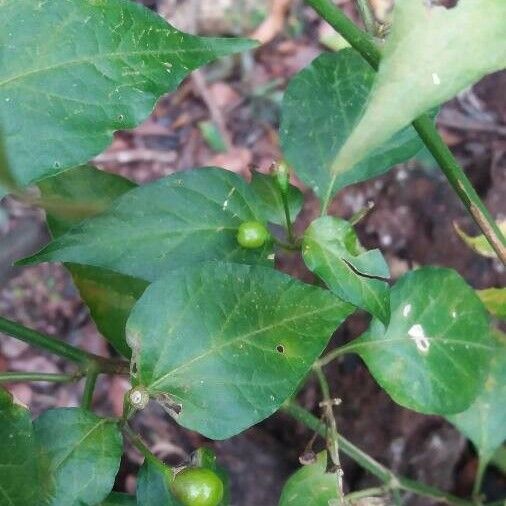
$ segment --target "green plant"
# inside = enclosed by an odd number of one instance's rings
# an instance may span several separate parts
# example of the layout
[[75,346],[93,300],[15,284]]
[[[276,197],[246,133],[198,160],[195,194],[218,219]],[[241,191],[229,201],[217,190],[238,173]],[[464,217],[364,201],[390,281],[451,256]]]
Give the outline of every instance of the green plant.
[[[381,54],[373,38],[356,27],[328,0],[307,0],[353,47],[323,55],[292,79],[284,98],[280,137],[285,159],[270,175],[253,173],[250,184],[235,174],[216,167],[187,170],[143,186],[83,164],[107,146],[115,130],[133,127],[146,117],[162,94],[173,90],[190,71],[218,57],[255,47],[243,39],[206,39],[183,34],[146,9],[127,0],[0,1],[0,15],[6,28],[0,35],[0,116],[4,141],[0,159],[0,186],[44,208],[53,239],[41,252],[19,262],[22,266],[48,261],[64,262],[104,337],[123,358],[109,360],[0,317],[0,331],[74,362],[73,374],[0,372],[0,383],[19,381],[73,382],[86,377],[81,408],[51,409],[35,420],[4,390],[0,390],[0,500],[8,506],[137,504],[141,506],[229,504],[226,476],[209,450],[198,451],[189,469],[174,476],[129,426],[129,418],[152,400],[160,403],[180,425],[212,439],[230,438],[281,409],[326,439],[327,450],[289,479],[279,505],[349,504],[361,497],[390,494],[398,504],[407,491],[454,505],[481,504],[480,485],[485,467],[505,438],[504,378],[506,349],[505,335],[491,328],[489,312],[504,319],[505,290],[475,292],[454,270],[426,266],[406,274],[391,285],[388,266],[380,250],[365,250],[353,229],[360,215],[349,221],[326,214],[333,196],[345,186],[374,177],[415,155],[425,144],[484,234],[477,244],[490,243],[487,253],[505,262],[505,238],[437,132],[433,122],[434,108],[487,73],[506,66],[506,4],[492,0],[461,1],[451,10],[417,0],[398,2],[390,35]],[[382,388],[399,404],[422,413],[444,415],[473,441],[481,458],[473,499],[466,500],[392,473],[338,433],[325,368],[344,353],[358,353]],[[132,384],[121,419],[101,418],[91,411],[96,378],[101,374],[129,375]],[[111,492],[121,457],[123,435],[145,456],[134,497]],[[297,238],[293,224],[303,205],[303,194],[289,183],[288,163],[321,200],[322,214]],[[348,344],[324,352],[335,329],[359,307],[373,316],[368,331]],[[378,479],[379,487],[344,494],[339,453],[344,452]],[[325,288],[304,283],[274,268],[278,250],[296,251]],[[322,420],[295,403],[296,392],[311,372],[318,378],[322,393]],[[190,500],[184,481],[197,473],[214,482],[211,501]],[[41,194],[35,199],[24,192],[28,184],[37,184]],[[284,228],[282,237],[262,224],[267,222]],[[471,46],[466,59],[459,57],[463,42]],[[472,27],[471,34],[460,28],[463,21]],[[450,53],[433,50],[449,44]],[[367,13],[367,1],[359,5]]]

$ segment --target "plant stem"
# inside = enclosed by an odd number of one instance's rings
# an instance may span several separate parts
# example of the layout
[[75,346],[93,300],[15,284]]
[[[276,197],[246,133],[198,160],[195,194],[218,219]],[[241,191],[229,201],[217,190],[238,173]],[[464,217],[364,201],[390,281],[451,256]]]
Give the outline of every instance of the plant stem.
[[30,372],[4,372],[0,374],[0,383],[30,382],[43,382],[66,383],[77,381],[83,377],[83,373],[79,372],[75,374],[58,374]]
[[92,406],[93,396],[95,389],[97,379],[100,372],[94,363],[89,368],[87,374],[82,398],[81,405],[84,409],[90,410]]
[[484,476],[488,463],[488,462],[480,457],[478,461],[478,465],[474,483],[473,490],[473,498],[479,498],[480,493]]
[[365,489],[347,494],[344,499],[347,501],[352,501],[363,498],[367,497],[384,495],[387,489],[383,487],[373,487],[371,488]]
[[291,219],[289,205],[287,196],[285,192],[281,191],[281,196],[283,203],[284,210],[287,229],[288,240],[290,244],[293,244],[294,242],[293,224]]
[[2,317],[0,317],[0,331],[27,343],[34,346],[38,347],[74,362],[80,365],[85,369],[89,368],[91,363],[98,368],[99,372],[111,374],[129,374],[129,364],[121,360],[109,359],[93,354],[64,342],[46,334],[28,328],[20,324]]
[[323,402],[319,404],[322,407],[327,427],[326,434],[327,448],[334,468],[337,480],[337,495],[340,505],[344,505],[343,474],[339,456],[339,443],[337,425],[334,414],[333,409],[335,402],[331,397],[328,383],[321,367],[316,363],[314,370],[318,378],[322,392],[323,398]]
[[[425,113],[412,123],[429,150],[437,161],[445,175],[460,199],[504,264],[506,264],[506,239],[479,197],[471,183],[449,149],[440,137],[436,127]],[[351,44],[376,71],[379,67],[381,53],[371,36],[361,30],[338,8],[332,4],[331,0],[306,0],[306,3],[314,9],[339,33]]]
[[321,367],[327,366],[331,361],[347,353],[351,353],[355,352],[356,344],[355,340],[331,351],[324,356],[315,363]]
[[125,423],[122,428],[124,432],[134,447],[144,456],[147,461],[156,467],[166,473],[168,469],[159,458],[151,452],[140,436],[131,429],[129,425]]
[[[391,471],[354,445],[341,435],[338,435],[339,449],[386,485],[389,490],[403,490],[414,493],[418,495],[438,500],[454,506],[475,506],[471,501],[464,500],[435,488],[404,477],[397,476]],[[283,406],[283,410],[297,420],[305,425],[309,428],[323,437],[326,437],[326,429],[324,424],[316,417],[311,413],[297,404],[293,401],[289,401]]]
[[364,23],[365,28],[368,33],[375,36],[377,30],[376,21],[372,11],[371,6],[368,0],[357,0],[357,6],[361,17]]

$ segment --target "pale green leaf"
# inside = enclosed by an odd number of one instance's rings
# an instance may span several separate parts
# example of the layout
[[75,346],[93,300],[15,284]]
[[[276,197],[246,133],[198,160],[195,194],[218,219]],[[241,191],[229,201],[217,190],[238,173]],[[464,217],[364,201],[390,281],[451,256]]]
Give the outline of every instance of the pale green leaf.
[[487,309],[494,317],[506,320],[506,288],[488,288],[490,289],[478,290],[477,293]]
[[366,251],[361,245],[355,231],[349,222],[334,217],[326,216],[313,221],[305,232],[302,247],[304,261],[309,269],[320,277],[333,292],[342,299],[368,311],[382,321],[386,323],[389,317],[389,284],[384,280],[390,276],[388,266],[379,249]]
[[343,177],[372,152],[423,113],[443,103],[487,74],[506,67],[506,2],[499,0],[460,0],[456,6],[450,9],[422,0],[397,0],[393,14],[393,24],[382,52],[382,59],[366,111],[334,162],[332,169],[337,177]]
[[502,340],[497,339],[497,345],[492,358],[490,370],[483,390],[470,407],[464,412],[447,418],[452,423],[472,441],[480,455],[483,462],[487,463],[506,438],[506,337],[503,333]]
[[0,388],[0,504],[7,506],[38,506],[40,499],[44,497],[42,486],[44,481],[40,473],[37,447],[30,415],[27,409],[13,402],[12,396],[6,391]]
[[337,500],[337,480],[335,474],[326,472],[327,456],[326,452],[321,452],[317,457],[317,461],[313,464],[307,465],[301,468],[290,477],[284,486],[280,499],[279,506],[328,506],[331,500]]
[[2,20],[0,72],[0,124],[4,124],[6,144],[10,159],[12,172],[19,183],[24,185],[86,162],[99,153],[111,142],[114,130],[133,128],[148,116],[160,96],[175,89],[189,72],[221,56],[255,47],[253,42],[241,39],[201,38],[182,33],[169,25],[162,18],[138,3],[128,0],[56,0],[35,2],[31,0],[2,0],[0,4],[0,16]]
[[327,291],[298,281],[284,274],[265,267],[223,263],[207,263],[172,272],[149,287],[134,308],[127,324],[127,339],[132,348],[137,372],[132,382],[145,388],[153,397],[166,397],[166,405],[180,406],[181,411],[176,418],[180,424],[213,439],[225,439],[238,433],[274,413],[288,397],[292,395],[328,342],[333,332],[352,311],[351,307]]
[[122,453],[122,438],[116,423],[99,417],[88,411],[77,408],[60,408],[47,410],[34,422],[35,435],[44,457],[48,459],[54,488],[53,497],[47,502],[47,506],[73,506],[94,505],[106,498],[112,489],[119,466]]
[[407,128],[390,139],[386,138],[376,150],[354,167],[353,171],[332,175],[330,168],[337,154],[345,143],[363,114],[374,79],[374,72],[354,49],[346,49],[334,54],[323,54],[291,80],[284,96],[280,137],[284,156],[294,168],[299,178],[313,188],[325,207],[333,195],[345,186],[381,175],[394,165],[410,158],[422,148],[422,142],[412,127]]
[[[38,185],[41,191],[41,205],[45,208],[47,222],[53,237],[56,238],[64,234],[84,219],[101,213],[107,209],[117,197],[136,187],[134,183],[122,177],[99,170],[91,166],[82,166],[64,172],[44,180]],[[91,315],[102,335],[123,355],[129,357],[130,351],[125,339],[125,325],[131,309],[147,286],[146,281],[96,267],[73,264],[66,264],[66,268],[70,271],[81,296],[90,310]]]
[[132,190],[115,200],[112,206],[100,215],[86,220],[52,242],[38,254],[20,263],[25,264],[49,261],[63,261],[95,266],[150,281],[157,279],[166,271],[187,264],[216,259],[247,263],[259,263],[270,264],[271,245],[256,249],[243,249],[235,239],[239,227],[243,221],[262,221],[253,192],[243,179],[231,172],[216,168],[202,168],[175,174]]
[[[497,253],[492,247],[487,238],[482,234],[473,237],[465,233],[460,227],[457,223],[454,223],[455,230],[459,236],[472,250],[481,255],[485,257],[492,258],[497,258]],[[497,224],[502,233],[506,235],[506,220],[497,222]]]
[[422,413],[433,414],[451,414],[458,413],[468,408],[482,389],[489,370],[490,357],[496,348],[491,337],[486,310],[472,288],[454,271],[448,269],[427,267],[406,274],[390,289],[390,321],[387,327],[377,320],[373,321],[369,330],[352,344],[352,349],[361,355],[375,379],[398,404]]

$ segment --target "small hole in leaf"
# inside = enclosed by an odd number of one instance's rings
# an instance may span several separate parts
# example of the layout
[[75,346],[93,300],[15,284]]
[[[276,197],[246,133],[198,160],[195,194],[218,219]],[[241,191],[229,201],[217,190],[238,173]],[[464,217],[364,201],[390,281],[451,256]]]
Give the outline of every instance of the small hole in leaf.
[[55,161],[53,165],[55,169],[59,169],[61,166],[60,162],[56,161]]
[[118,116],[118,120],[121,121],[125,120],[124,119],[124,115],[123,114],[119,114]]
[[284,353],[285,349],[283,345],[279,344],[276,348],[277,352],[282,353]]

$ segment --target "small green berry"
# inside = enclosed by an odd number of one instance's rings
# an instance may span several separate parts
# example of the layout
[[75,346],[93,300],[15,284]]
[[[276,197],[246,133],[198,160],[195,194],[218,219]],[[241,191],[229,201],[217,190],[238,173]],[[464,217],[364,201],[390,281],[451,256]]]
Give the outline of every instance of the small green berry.
[[242,223],[238,229],[237,238],[238,243],[243,247],[249,249],[254,249],[262,247],[271,235],[265,225],[256,221],[248,221]]
[[218,506],[223,499],[224,491],[223,483],[219,476],[209,468],[195,467],[190,467],[179,472],[175,477],[171,484],[172,491],[178,500],[185,506]]

